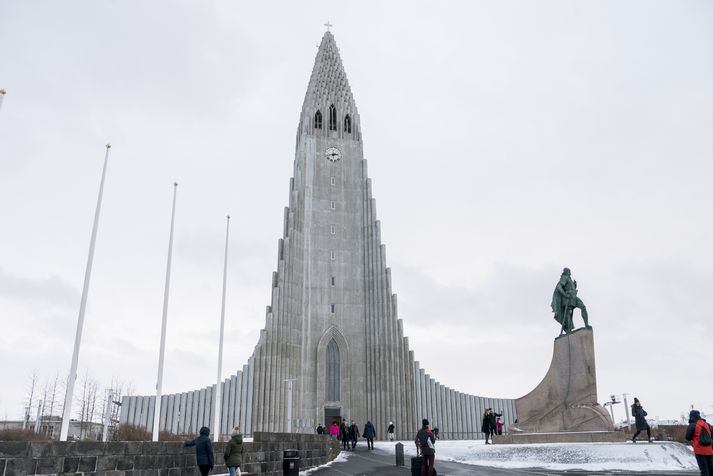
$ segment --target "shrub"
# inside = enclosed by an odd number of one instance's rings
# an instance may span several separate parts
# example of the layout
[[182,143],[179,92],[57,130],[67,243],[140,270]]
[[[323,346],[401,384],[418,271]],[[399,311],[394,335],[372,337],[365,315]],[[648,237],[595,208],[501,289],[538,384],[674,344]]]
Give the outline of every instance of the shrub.
[[113,430],[111,439],[114,441],[150,441],[152,438],[152,434],[144,428],[136,425],[128,424],[122,424]]
[[[129,424],[120,424],[114,431],[111,439],[114,441],[151,441],[153,436],[151,432],[140,426]],[[167,431],[163,430],[159,432],[159,441],[183,441],[194,438],[196,436],[174,434]]]
[[46,434],[37,433],[30,429],[25,429],[18,428],[14,429],[0,429],[0,441],[50,441]]

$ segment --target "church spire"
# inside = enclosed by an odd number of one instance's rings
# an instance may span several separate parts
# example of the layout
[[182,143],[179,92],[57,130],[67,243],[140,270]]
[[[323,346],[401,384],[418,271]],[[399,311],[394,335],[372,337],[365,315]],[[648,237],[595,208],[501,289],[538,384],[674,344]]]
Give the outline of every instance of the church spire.
[[360,139],[360,131],[357,109],[334,37],[330,31],[326,31],[319,46],[303,105],[299,131],[314,134],[336,130],[341,138],[346,131],[355,139]]

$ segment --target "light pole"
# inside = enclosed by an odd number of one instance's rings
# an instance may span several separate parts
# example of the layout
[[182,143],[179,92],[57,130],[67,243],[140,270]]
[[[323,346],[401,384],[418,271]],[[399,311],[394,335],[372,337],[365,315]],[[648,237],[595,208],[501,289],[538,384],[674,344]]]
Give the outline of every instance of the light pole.
[[4,89],[0,89],[0,111],[2,107],[2,103],[5,95],[6,94],[6,90]]
[[629,409],[628,400],[627,398],[629,394],[625,393],[621,396],[623,396],[627,421],[627,431],[630,431],[631,423],[630,413]]
[[622,402],[616,400],[616,395],[611,395],[610,398],[611,399],[609,402],[605,402],[602,406],[609,406],[610,408],[611,417],[613,425],[614,424],[616,424],[615,420],[614,411],[614,405]]

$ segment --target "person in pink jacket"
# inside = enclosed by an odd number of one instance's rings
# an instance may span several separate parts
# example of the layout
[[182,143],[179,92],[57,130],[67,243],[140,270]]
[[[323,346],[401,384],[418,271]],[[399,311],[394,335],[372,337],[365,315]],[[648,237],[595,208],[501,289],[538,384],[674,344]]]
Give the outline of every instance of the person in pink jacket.
[[498,435],[502,435],[503,433],[503,429],[504,425],[500,417],[497,417],[496,420],[496,430]]
[[339,427],[337,423],[333,422],[329,429],[329,434],[332,438],[337,439],[338,439],[339,435]]

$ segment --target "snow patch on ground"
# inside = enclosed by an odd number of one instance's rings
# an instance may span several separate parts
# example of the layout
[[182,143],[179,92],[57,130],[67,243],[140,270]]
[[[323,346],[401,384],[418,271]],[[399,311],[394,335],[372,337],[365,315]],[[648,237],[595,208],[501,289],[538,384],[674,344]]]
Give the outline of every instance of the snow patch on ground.
[[[470,440],[448,441],[438,440],[436,444],[436,459],[475,465],[503,468],[541,468],[555,470],[571,470],[575,469],[594,471],[620,470],[637,471],[685,471],[698,469],[694,455],[689,448],[681,444],[669,442],[643,443],[567,443],[504,445],[485,445],[483,440]],[[395,452],[395,442],[375,442],[375,447],[393,453]],[[404,452],[407,457],[415,456],[415,444],[407,440],[404,444]]]
[[308,475],[315,471],[319,469],[326,468],[332,465],[332,464],[346,462],[352,453],[345,451],[341,451],[334,460],[330,462],[320,466],[308,469],[308,470],[299,472],[300,476],[304,475]]

